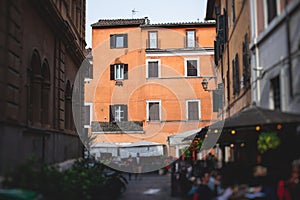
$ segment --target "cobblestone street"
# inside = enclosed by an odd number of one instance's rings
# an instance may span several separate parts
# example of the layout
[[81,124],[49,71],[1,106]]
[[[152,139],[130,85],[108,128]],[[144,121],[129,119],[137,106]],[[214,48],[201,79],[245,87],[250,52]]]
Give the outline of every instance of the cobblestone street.
[[140,176],[142,180],[135,180],[134,178],[128,183],[126,192],[121,196],[120,200],[154,200],[152,199],[159,200],[179,200],[183,198],[175,197],[171,197],[171,176],[170,174],[164,175],[160,175],[153,173],[149,173],[151,174],[143,174]]

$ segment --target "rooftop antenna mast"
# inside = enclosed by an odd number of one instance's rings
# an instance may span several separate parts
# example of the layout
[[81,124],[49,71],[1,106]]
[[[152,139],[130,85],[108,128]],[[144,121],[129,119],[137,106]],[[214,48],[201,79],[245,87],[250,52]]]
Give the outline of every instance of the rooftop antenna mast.
[[132,13],[132,18],[133,20],[133,16],[139,11],[135,10],[135,8],[131,11]]

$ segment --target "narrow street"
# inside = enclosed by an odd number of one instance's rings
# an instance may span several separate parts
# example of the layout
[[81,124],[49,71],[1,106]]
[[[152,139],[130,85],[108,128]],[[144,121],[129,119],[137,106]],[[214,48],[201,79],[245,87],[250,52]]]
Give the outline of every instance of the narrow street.
[[160,175],[156,173],[149,173],[147,174],[141,174],[141,180],[135,180],[134,178],[130,181],[129,181],[127,189],[125,193],[121,196],[120,200],[154,200],[152,199],[159,200],[179,200],[183,198],[175,197],[171,197],[171,176],[170,174],[164,175]]

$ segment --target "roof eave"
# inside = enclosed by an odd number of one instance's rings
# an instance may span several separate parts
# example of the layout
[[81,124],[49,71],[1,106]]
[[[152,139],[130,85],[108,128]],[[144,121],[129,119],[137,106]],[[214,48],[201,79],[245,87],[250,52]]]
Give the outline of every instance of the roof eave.
[[207,0],[207,2],[206,15],[205,20],[215,20],[214,10],[215,6],[216,0]]

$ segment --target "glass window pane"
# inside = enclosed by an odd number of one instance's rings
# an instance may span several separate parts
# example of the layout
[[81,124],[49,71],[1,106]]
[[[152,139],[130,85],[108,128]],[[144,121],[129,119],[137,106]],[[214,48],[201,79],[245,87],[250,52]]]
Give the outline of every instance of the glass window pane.
[[115,80],[124,79],[124,65],[115,65]]
[[195,31],[187,31],[187,47],[195,47]]
[[188,60],[187,63],[187,76],[197,76],[197,60]]
[[149,48],[157,48],[157,32],[149,32]]
[[159,117],[159,103],[157,102],[151,102],[148,104],[149,108],[149,120],[151,121],[156,120],[160,120]]
[[198,102],[194,101],[196,102],[188,102],[188,120],[199,120],[199,113]]
[[117,49],[119,47],[124,47],[124,37],[122,36],[116,36],[116,45]]
[[152,62],[148,62],[148,75],[149,79],[151,77],[158,77],[158,61],[150,61]]

